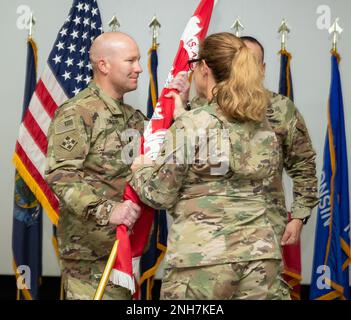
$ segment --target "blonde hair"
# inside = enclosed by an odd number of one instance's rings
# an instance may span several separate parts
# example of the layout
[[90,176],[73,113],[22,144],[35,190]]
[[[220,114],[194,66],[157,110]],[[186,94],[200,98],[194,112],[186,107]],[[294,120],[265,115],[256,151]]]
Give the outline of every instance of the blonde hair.
[[209,35],[200,46],[199,58],[203,59],[211,70],[215,80],[216,84],[213,90],[213,95],[219,106],[225,113],[234,118],[243,121],[252,120],[257,122],[262,121],[265,116],[267,106],[269,102],[269,93],[265,88],[263,83],[264,79],[264,72],[259,62],[252,52],[246,46],[243,41],[236,37],[230,33],[225,32]]

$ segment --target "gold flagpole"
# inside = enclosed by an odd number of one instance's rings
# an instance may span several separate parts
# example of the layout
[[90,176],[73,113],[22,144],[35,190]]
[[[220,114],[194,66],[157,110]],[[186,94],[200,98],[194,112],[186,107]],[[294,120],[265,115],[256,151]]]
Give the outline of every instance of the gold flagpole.
[[150,28],[152,28],[153,35],[152,40],[152,48],[155,49],[156,49],[158,44],[157,43],[158,31],[157,29],[161,27],[161,25],[157,19],[155,14],[152,20],[149,25]]
[[332,47],[332,52],[337,54],[337,45],[340,34],[344,31],[343,30],[340,26],[339,23],[339,18],[336,18],[335,21],[332,26],[328,30],[331,35],[332,33],[333,38]]
[[239,18],[235,20],[231,27],[231,30],[232,28],[234,34],[236,37],[240,37],[241,35],[241,33],[244,29],[244,27],[242,23]]
[[28,28],[29,32],[28,31],[28,36],[29,40],[31,37],[32,39],[33,29],[36,23],[36,21],[33,15],[33,12],[31,12],[30,17],[30,19],[28,23],[29,24]]
[[113,247],[106,265],[100,281],[97,289],[94,296],[93,300],[101,300],[103,296],[106,286],[109,280],[110,275],[116,259],[117,255],[118,248],[118,244],[119,240],[116,240]]
[[120,24],[116,16],[117,15],[114,15],[109,22],[110,31],[113,32],[117,32],[120,27]]
[[279,28],[278,33],[282,34],[281,35],[281,52],[285,52],[286,50],[287,36],[290,32],[290,30],[285,20],[286,19],[283,19]]

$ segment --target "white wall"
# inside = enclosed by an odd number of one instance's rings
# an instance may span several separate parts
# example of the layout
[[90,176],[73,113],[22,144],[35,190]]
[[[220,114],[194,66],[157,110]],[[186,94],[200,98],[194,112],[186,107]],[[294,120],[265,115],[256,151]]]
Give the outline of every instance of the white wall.
[[[331,41],[327,31],[318,29],[317,20],[320,15],[316,13],[319,6],[323,4],[330,7],[332,20],[339,16],[344,32],[338,48],[342,56],[341,66],[346,120],[350,118],[351,93],[349,89],[351,82],[351,18],[351,2],[347,0],[326,0],[322,3],[318,0],[236,0],[219,0],[214,12],[209,32],[229,31],[234,20],[239,16],[246,28],[245,34],[253,35],[262,41],[266,50],[267,74],[266,85],[274,91],[278,88],[280,39],[277,31],[282,18],[286,18],[292,31],[288,41],[288,48],[293,54],[292,70],[296,103],[306,120],[317,155],[318,178],[321,171],[324,140],[326,129],[326,105],[330,81],[330,53]],[[34,36],[39,48],[39,74],[41,72],[57,34],[67,15],[71,5],[72,0],[1,0],[0,39],[1,43],[0,62],[0,69],[2,73],[0,91],[2,110],[0,121],[1,160],[0,165],[1,178],[0,189],[0,201],[2,209],[0,221],[0,274],[12,274],[12,254],[11,249],[13,182],[14,170],[11,161],[18,130],[22,107],[26,52],[26,31],[17,28],[16,23],[18,16],[16,12],[19,5],[27,5],[34,11],[37,21],[37,25]],[[147,62],[147,54],[151,41],[151,34],[148,25],[155,12],[162,25],[159,35],[159,83],[161,87],[166,77],[185,24],[197,5],[198,0],[118,0],[98,0],[105,30],[112,15],[116,14],[121,24],[121,30],[133,36],[139,44],[142,57],[141,61],[144,71],[140,79],[138,91],[126,95],[126,101],[145,111],[148,85]],[[303,282],[309,284],[313,254],[314,232],[316,218],[315,214],[304,230],[302,242]],[[51,243],[51,225],[45,217],[44,238],[44,275],[59,275],[59,270]],[[351,130],[349,120],[346,126],[348,138]]]

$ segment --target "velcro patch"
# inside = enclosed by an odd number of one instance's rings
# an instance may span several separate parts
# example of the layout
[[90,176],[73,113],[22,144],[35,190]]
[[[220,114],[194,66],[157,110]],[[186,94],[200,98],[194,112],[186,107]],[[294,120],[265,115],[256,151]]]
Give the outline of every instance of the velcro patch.
[[70,116],[72,117],[67,117],[63,119],[55,126],[55,134],[61,134],[75,129],[75,126],[74,117]]
[[72,138],[68,136],[67,136],[60,145],[63,148],[68,151],[72,151],[74,147],[75,147],[78,142],[78,141],[73,138]]
[[116,118],[109,118],[105,119],[106,124],[109,125],[113,125],[118,124],[120,120]]

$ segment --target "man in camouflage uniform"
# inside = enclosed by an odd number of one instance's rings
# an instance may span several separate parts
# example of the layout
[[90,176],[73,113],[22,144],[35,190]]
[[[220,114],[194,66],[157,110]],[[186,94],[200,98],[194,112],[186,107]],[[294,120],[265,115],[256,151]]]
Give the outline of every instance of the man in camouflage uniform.
[[[143,134],[145,116],[141,113],[123,102],[123,94],[136,89],[138,77],[142,70],[139,63],[140,56],[138,46],[131,37],[121,33],[114,32],[101,34],[93,43],[89,53],[94,76],[87,88],[58,108],[48,133],[48,151],[46,173],[46,179],[60,201],[60,217],[58,227],[58,238],[60,257],[60,262],[66,295],[66,299],[92,299],[114,242],[116,225],[123,224],[131,229],[140,214],[140,207],[130,201],[123,201],[122,197],[127,176],[130,172],[130,154],[122,151],[123,147],[138,140],[123,135],[126,129],[134,129],[134,133]],[[130,291],[109,283],[105,292],[104,299],[130,299]],[[127,147],[127,151],[132,149]]]
[[[295,244],[299,241],[302,227],[307,221],[311,214],[311,210],[318,204],[316,168],[315,159],[316,155],[312,145],[306,125],[302,116],[292,101],[288,98],[282,95],[271,92],[271,103],[267,110],[267,118],[279,141],[282,162],[280,168],[280,176],[278,176],[273,188],[269,191],[274,193],[281,207],[280,214],[270,215],[270,218],[278,236],[281,238],[281,245],[291,245]],[[291,209],[291,220],[288,224],[288,218],[285,206],[285,199],[282,178],[283,168],[293,182],[293,192],[294,200]],[[264,56],[264,48],[258,40],[252,37],[241,37],[245,44],[250,48],[261,63],[263,69],[265,69]]]

